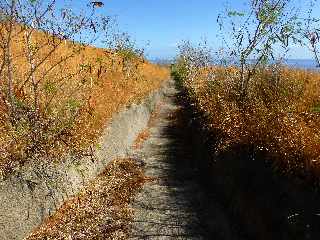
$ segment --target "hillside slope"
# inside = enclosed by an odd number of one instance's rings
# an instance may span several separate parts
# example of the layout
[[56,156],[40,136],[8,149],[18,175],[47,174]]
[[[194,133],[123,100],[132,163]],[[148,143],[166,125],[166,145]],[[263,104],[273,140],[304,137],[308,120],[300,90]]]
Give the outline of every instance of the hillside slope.
[[[80,153],[94,143],[113,113],[117,112],[120,107],[138,100],[160,86],[161,83],[169,78],[168,69],[151,64],[138,55],[131,49],[124,49],[118,52],[83,45],[25,27],[16,26],[12,34],[10,49],[10,66],[5,57],[5,49],[0,49],[0,63],[1,69],[0,74],[3,81],[0,81],[1,96],[0,101],[0,151],[1,175],[5,176],[17,166],[29,159],[39,156],[58,158],[69,152]],[[11,106],[8,102],[10,73],[12,74],[13,84],[14,111],[10,110]],[[2,26],[0,30],[2,39],[6,39],[6,34]]]

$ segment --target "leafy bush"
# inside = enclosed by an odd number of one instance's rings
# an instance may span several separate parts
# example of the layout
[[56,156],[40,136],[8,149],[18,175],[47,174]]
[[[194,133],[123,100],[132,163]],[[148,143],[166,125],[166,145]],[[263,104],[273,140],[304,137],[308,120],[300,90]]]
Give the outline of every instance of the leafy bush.
[[175,81],[181,85],[186,78],[187,77],[188,69],[185,61],[181,58],[179,58],[175,64],[171,66],[171,75]]

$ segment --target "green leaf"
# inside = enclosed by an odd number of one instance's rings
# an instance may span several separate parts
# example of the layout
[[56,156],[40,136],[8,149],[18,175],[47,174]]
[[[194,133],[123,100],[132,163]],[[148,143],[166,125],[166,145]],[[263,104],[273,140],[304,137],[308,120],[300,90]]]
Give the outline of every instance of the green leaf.
[[102,149],[102,145],[98,143],[96,145],[96,149],[99,150],[101,150]]
[[44,89],[46,93],[53,93],[53,94],[57,92],[57,88],[55,83],[48,81],[44,84]]
[[100,57],[97,57],[96,60],[97,63],[102,63],[103,61],[104,60]]
[[67,104],[69,109],[69,110],[74,111],[76,111],[81,105],[79,101],[75,99],[70,99]]
[[311,112],[318,113],[320,113],[320,103],[317,104],[311,108]]
[[229,17],[238,16],[242,17],[242,16],[246,15],[242,12],[234,11],[229,11],[228,14]]

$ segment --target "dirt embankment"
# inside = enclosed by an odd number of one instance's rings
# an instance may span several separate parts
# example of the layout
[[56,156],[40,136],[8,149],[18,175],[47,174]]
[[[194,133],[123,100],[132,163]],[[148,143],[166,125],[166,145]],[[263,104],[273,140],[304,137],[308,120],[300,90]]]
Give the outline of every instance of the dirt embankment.
[[86,157],[81,159],[69,157],[59,164],[49,163],[41,159],[37,162],[33,162],[24,166],[19,172],[17,172],[8,179],[0,182],[0,201],[2,205],[0,212],[0,235],[3,240],[19,240],[26,236],[31,230],[37,226],[47,217],[55,212],[60,207],[63,202],[79,192],[87,183],[102,172],[103,172],[107,164],[113,159],[126,157],[131,147],[139,133],[147,126],[149,119],[157,103],[163,96],[167,88],[167,83],[164,83],[160,90],[155,91],[138,103],[125,107],[118,113],[113,116],[111,123],[107,125],[96,147],[94,157]]

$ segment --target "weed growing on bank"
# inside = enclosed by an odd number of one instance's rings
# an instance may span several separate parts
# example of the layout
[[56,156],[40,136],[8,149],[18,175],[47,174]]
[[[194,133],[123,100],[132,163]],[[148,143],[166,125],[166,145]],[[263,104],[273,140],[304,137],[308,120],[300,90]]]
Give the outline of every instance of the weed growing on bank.
[[118,159],[109,163],[106,169],[84,189],[74,197],[68,200],[54,215],[49,218],[30,235],[26,240],[49,239],[127,239],[130,232],[130,225],[133,220],[133,212],[129,205],[135,195],[147,180],[143,173],[142,169],[134,159]]
[[281,64],[290,43],[297,44],[302,48],[310,45],[312,52],[319,41],[318,37],[310,40],[310,33],[318,20],[310,17],[312,10],[309,11],[309,18],[303,20],[292,7],[293,2],[289,0],[273,1],[248,1],[248,10],[244,12],[227,10],[224,14],[220,15],[217,20],[222,32],[223,39],[227,47],[219,50],[215,55],[206,44],[195,46],[188,42],[184,42],[180,47],[180,54],[172,68],[172,75],[187,94],[189,103],[193,105],[195,111],[200,113],[204,126],[213,133],[217,141],[214,147],[216,152],[227,151],[234,149],[247,149],[252,159],[261,158],[270,160],[276,170],[292,175],[301,175],[305,177],[319,174],[320,154],[320,132],[319,128],[320,118],[320,72],[292,69]]
[[3,4],[0,16],[0,132],[0,175],[4,177],[26,162],[36,158],[41,158],[45,161],[58,161],[68,154],[84,155],[91,154],[96,146],[97,140],[107,122],[121,107],[139,99],[159,87],[163,81],[168,79],[168,70],[151,64],[144,59],[143,54],[131,41],[126,35],[124,39],[117,37],[112,48],[102,49],[88,46],[98,38],[109,37],[114,35],[110,30],[112,23],[111,18],[104,16],[97,16],[94,9],[88,8],[85,12],[75,13],[67,8],[58,9],[55,1],[12,1],[7,4]]
[[229,68],[214,67],[200,71],[192,82],[183,82],[183,86],[186,90],[195,109],[205,117],[204,125],[214,133],[218,141],[215,147],[216,151],[227,151],[237,145],[252,149],[254,155],[265,155],[274,162],[274,167],[291,174],[299,174],[318,173],[320,157],[320,131],[318,127],[320,122],[320,113],[319,109],[320,97],[320,73],[302,70],[279,68],[276,76],[273,68],[267,69],[260,69],[248,89],[248,96],[244,106],[237,101],[237,82],[233,80],[239,75],[239,69],[231,67]]

